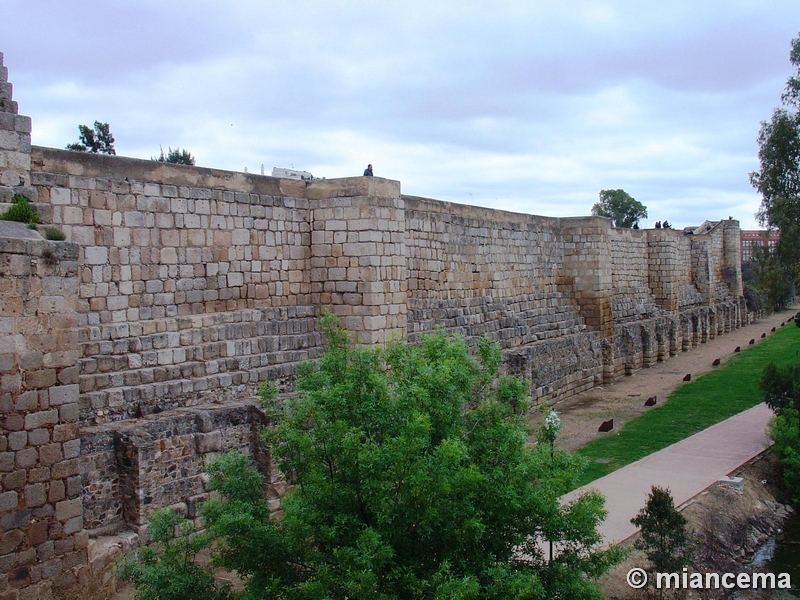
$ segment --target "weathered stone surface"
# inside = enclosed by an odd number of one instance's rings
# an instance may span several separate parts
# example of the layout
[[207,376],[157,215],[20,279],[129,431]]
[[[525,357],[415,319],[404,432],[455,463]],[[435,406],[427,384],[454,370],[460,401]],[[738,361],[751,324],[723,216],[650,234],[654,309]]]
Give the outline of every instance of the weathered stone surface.
[[79,498],[74,500],[67,500],[56,503],[56,518],[61,521],[65,521],[71,518],[82,515],[82,509],[83,511],[82,502]]
[[197,448],[197,452],[200,454],[219,451],[222,446],[222,436],[220,430],[208,433],[201,433],[195,434],[195,441]]
[[25,597],[57,597],[74,585],[104,580],[103,567],[88,564],[88,535],[144,527],[154,509],[171,505],[197,519],[197,504],[208,496],[208,455],[234,448],[251,455],[264,471],[275,511],[287,484],[257,440],[265,417],[250,399],[268,379],[290,392],[299,362],[320,356],[323,339],[316,325],[320,307],[330,309],[361,343],[384,343],[393,338],[416,339],[436,327],[462,335],[471,347],[484,335],[500,343],[508,370],[529,380],[535,402],[547,402],[584,391],[674,355],[745,324],[737,221],[707,223],[690,237],[671,230],[622,230],[597,217],[548,218],[460,205],[401,195],[399,182],[374,177],[304,182],[30,146],[31,119],[18,115],[0,53],[0,93],[7,96],[0,114],[0,202],[21,191],[30,197],[45,222],[60,227],[70,242],[49,242],[20,224],[0,223],[0,474],[0,554],[13,558],[2,570]]
[[8,491],[6,492],[0,493],[0,514],[10,511],[15,510],[18,505],[19,499],[18,495],[16,491]]

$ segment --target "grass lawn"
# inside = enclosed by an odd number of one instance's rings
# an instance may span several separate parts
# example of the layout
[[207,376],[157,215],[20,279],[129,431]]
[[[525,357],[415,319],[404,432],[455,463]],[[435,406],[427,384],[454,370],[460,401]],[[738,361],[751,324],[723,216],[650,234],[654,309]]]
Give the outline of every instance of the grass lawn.
[[[595,440],[576,453],[587,459],[588,465],[575,486],[583,485],[668,446],[756,405],[763,400],[758,384],[763,368],[771,361],[780,364],[800,361],[800,328],[789,322],[766,339],[736,355],[722,366],[675,390],[663,404],[626,423],[618,433]],[[596,463],[597,459],[606,459],[608,463]]]

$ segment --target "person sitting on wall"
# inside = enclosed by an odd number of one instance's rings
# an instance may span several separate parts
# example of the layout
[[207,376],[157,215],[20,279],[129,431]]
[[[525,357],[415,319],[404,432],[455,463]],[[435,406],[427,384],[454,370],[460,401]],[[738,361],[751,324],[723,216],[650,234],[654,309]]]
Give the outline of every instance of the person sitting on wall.
[[373,168],[372,164],[368,164],[367,168],[364,171],[363,176],[367,176],[372,177],[373,175]]
[[655,228],[657,229],[661,229],[662,226],[661,221],[657,221],[655,224]]

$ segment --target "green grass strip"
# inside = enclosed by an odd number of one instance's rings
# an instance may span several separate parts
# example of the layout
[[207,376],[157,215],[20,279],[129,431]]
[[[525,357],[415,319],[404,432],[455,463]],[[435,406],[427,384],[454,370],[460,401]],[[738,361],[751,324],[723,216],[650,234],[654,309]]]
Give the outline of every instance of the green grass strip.
[[[791,322],[754,346],[743,350],[720,367],[699,377],[695,382],[685,384],[675,390],[663,404],[626,423],[618,433],[597,439],[579,450],[577,454],[585,458],[588,464],[575,487],[583,485],[677,442],[758,404],[764,399],[758,384],[763,368],[771,361],[780,365],[800,361],[800,329]],[[597,459],[607,459],[608,463],[596,463]]]

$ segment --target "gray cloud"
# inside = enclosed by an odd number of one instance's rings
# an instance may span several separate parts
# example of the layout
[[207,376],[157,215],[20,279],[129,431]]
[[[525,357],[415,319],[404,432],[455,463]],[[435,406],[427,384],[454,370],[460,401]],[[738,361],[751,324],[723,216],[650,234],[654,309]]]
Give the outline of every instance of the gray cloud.
[[22,112],[34,118],[34,143],[61,147],[77,137],[77,123],[110,122],[121,153],[145,158],[158,153],[158,145],[190,148],[204,165],[227,168],[294,166],[328,177],[360,174],[366,161],[375,163],[377,174],[400,180],[408,193],[550,215],[587,214],[600,189],[619,186],[680,225],[733,214],[750,225],[759,200],[747,183],[747,173],[757,167],[755,138],[760,120],[768,119],[790,71],[788,51],[800,8],[791,0],[762,3],[601,1],[477,3],[366,2],[164,2],[8,0],[0,30],[0,42]]

